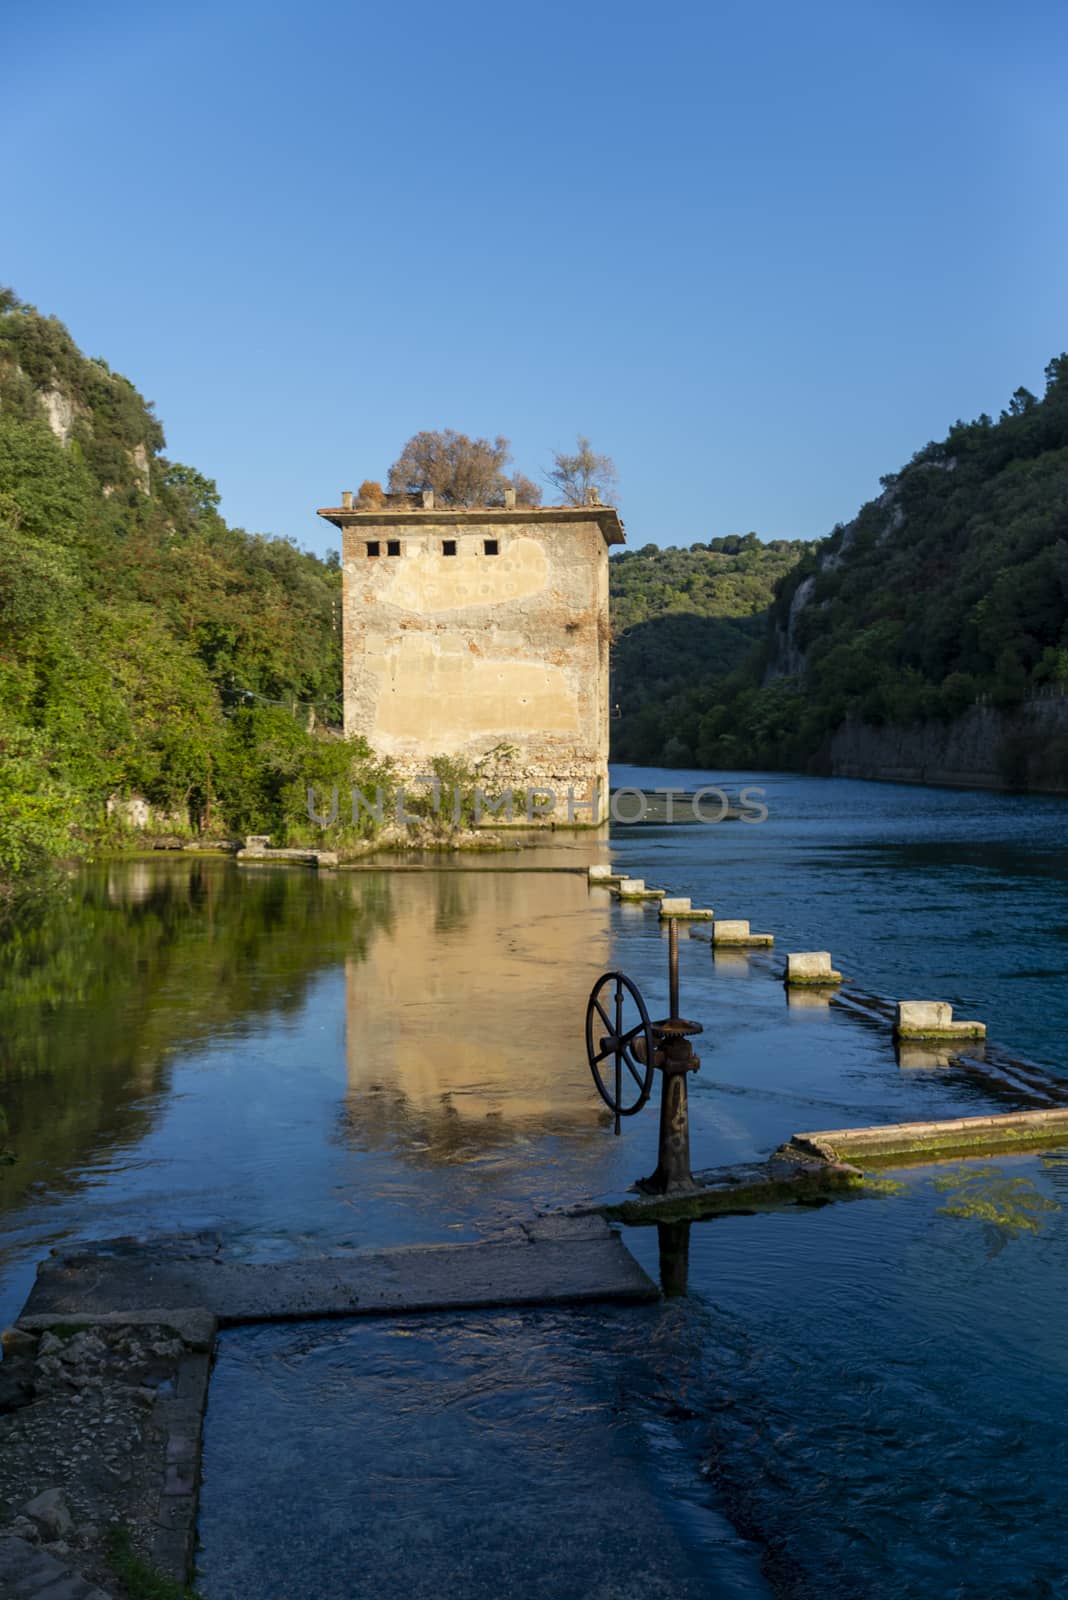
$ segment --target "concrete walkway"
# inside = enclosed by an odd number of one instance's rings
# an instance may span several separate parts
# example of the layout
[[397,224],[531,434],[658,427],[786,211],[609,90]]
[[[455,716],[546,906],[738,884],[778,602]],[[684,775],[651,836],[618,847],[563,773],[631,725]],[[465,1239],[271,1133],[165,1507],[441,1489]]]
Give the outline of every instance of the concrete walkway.
[[419,1312],[609,1301],[654,1301],[660,1292],[602,1217],[553,1218],[527,1224],[499,1240],[453,1245],[410,1247],[302,1261],[253,1264],[220,1260],[208,1242],[197,1256],[159,1259],[150,1242],[124,1241],[98,1246],[95,1252],[56,1256],[43,1263],[22,1315],[28,1319],[61,1315],[139,1314],[201,1308],[223,1325],[334,1316],[394,1315]]

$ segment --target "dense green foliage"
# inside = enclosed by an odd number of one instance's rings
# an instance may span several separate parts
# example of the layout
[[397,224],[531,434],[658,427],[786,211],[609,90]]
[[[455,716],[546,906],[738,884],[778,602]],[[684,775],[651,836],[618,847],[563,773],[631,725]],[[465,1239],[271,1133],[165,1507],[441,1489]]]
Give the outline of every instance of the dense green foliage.
[[[301,812],[304,782],[343,783],[369,775],[366,748],[311,736],[311,725],[340,721],[340,569],[336,558],[322,561],[287,540],[249,534],[222,521],[215,485],[192,469],[165,459],[161,425],[132,385],[78,350],[63,325],[0,293],[0,903],[50,859],[72,855],[116,826],[107,813],[111,796],[143,795],[175,831],[262,831],[282,835]],[[69,434],[65,441],[51,430],[45,406]]]
[[625,754],[629,759],[729,767],[753,765],[822,766],[830,733],[850,714],[874,725],[952,718],[979,700],[1007,709],[1036,692],[1068,691],[1068,356],[1050,362],[1043,400],[1019,389],[997,422],[984,415],[972,423],[956,422],[944,440],[926,445],[903,470],[883,479],[883,493],[800,561],[779,584],[764,643],[742,666],[715,684],[696,683],[669,696],[628,728]]
[[613,724],[613,755],[618,759],[673,759],[672,751],[665,752],[670,736],[657,744],[663,705],[686,690],[712,695],[717,680],[729,674],[751,655],[765,635],[769,608],[778,584],[814,546],[800,541],[776,540],[763,544],[754,532],[691,545],[689,549],[648,547],[612,556],[609,573],[613,635],[612,701],[619,709],[619,720]]

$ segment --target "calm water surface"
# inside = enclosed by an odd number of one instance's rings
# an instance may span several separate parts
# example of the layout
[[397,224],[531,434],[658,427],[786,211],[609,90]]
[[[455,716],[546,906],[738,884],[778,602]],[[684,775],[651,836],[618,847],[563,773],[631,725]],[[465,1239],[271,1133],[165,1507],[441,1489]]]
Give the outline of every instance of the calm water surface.
[[[1064,1195],[1068,1163],[1038,1157],[898,1173],[901,1186],[876,1198],[695,1225],[689,1237],[689,1295],[643,1313],[456,1320],[375,1328],[312,1327],[227,1335],[213,1386],[205,1463],[203,1589],[209,1600],[263,1591],[283,1554],[272,1530],[274,1497],[299,1479],[301,1550],[323,1552],[319,1581],[302,1554],[281,1593],[340,1597],[353,1562],[392,1560],[393,1516],[437,1546],[466,1545],[501,1481],[531,1505],[555,1460],[561,1491],[542,1511],[552,1521],[575,1494],[575,1439],[604,1470],[603,1492],[654,1496],[676,1532],[680,1575],[695,1559],[723,1595],[761,1592],[747,1553],[757,1547],[775,1589],[790,1596],[1065,1595],[1068,1288]],[[20,1161],[1,1172],[0,1314],[16,1314],[41,1256],[58,1241],[158,1228],[218,1227],[233,1253],[255,1258],[480,1235],[539,1206],[616,1193],[655,1164],[655,1115],[648,1111],[613,1140],[590,1087],[579,1034],[592,979],[617,963],[643,984],[655,1015],[666,1004],[665,942],[654,915],[587,889],[582,869],[608,847],[581,838],[415,872],[372,870],[331,876],[186,858],[107,865],[83,873],[70,906],[6,952],[0,982],[0,1092]],[[885,997],[945,998],[989,1023],[993,1039],[1059,1075],[1068,1071],[1068,802],[733,773],[726,784],[767,787],[766,824],[615,830],[613,856],[640,875],[776,934],[779,949],[829,947],[850,978]],[[978,1068],[898,1060],[886,1029],[822,1004],[788,1004],[769,956],[719,958],[695,938],[682,944],[683,1009],[706,1023],[691,1099],[695,1161],[706,1166],[766,1154],[797,1130],[1001,1108]],[[412,1462],[395,1414],[378,1396],[407,1393],[409,1421],[432,1461],[458,1460],[448,1493],[376,1470],[359,1491],[374,1498],[379,1545],[338,1492],[369,1460]],[[501,1592],[493,1534],[465,1593]],[[655,1274],[658,1233],[643,1228],[627,1241]],[[688,786],[716,775],[642,773],[638,781]],[[234,1470],[255,1438],[256,1473]]]

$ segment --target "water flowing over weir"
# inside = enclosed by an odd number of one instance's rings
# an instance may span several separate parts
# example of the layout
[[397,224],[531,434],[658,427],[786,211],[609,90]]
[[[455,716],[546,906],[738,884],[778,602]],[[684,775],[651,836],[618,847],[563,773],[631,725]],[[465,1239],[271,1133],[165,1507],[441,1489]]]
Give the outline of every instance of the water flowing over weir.
[[[1041,1152],[890,1172],[875,1196],[688,1224],[688,1294],[653,1306],[451,1313],[445,1318],[234,1329],[221,1335],[206,1424],[200,1585],[208,1600],[260,1592],[340,1597],[369,1569],[400,1585],[414,1550],[419,1570],[404,1592],[565,1594],[569,1562],[590,1594],[646,1560],[647,1593],[761,1594],[756,1557],[782,1595],[1055,1595],[1062,1571],[1068,1383],[1057,1337],[1066,1312],[1065,1157]],[[214,1229],[230,1262],[270,1262],[396,1245],[485,1239],[540,1209],[615,1198],[656,1163],[656,1116],[636,1116],[616,1141],[587,1073],[580,1023],[592,978],[617,964],[638,979],[655,1015],[666,1013],[665,933],[653,908],[588,889],[585,864],[608,855],[595,841],[563,839],[529,852],[333,875],[262,867],[251,881],[225,862],[127,862],[84,874],[77,901],[22,965],[11,964],[0,1001],[9,1064],[0,1092],[22,1160],[0,1175],[6,1225],[0,1288],[8,1321],[24,1300],[36,1262],[51,1245],[156,1229]],[[617,831],[614,858],[635,876],[776,933],[778,949],[830,947],[847,978],[886,997],[936,996],[991,1024],[990,1059],[1015,1046],[1049,1070],[1061,1066],[1068,803],[769,778],[768,823]],[[980,1114],[1024,1106],[1025,1082],[993,1081],[981,1068],[896,1053],[884,1015],[784,992],[769,954],[718,950],[681,938],[683,1009],[705,1024],[689,1098],[695,1168],[763,1160],[795,1131]],[[625,1242],[654,1278],[662,1265],[658,1229],[630,1227]],[[695,788],[694,775],[665,773],[660,782]]]

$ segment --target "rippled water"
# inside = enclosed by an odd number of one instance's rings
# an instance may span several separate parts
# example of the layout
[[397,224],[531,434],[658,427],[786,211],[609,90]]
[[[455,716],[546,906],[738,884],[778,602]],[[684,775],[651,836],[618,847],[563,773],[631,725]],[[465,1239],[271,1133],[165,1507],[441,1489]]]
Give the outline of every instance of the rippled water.
[[940,998],[988,1021],[996,1038],[1061,1073],[1068,1067],[1068,798],[1002,794],[759,773],[715,774],[616,767],[615,781],[686,788],[721,782],[731,794],[751,785],[764,789],[768,822],[614,830],[618,857],[625,866],[715,907],[719,915],[748,917],[756,927],[773,929],[783,949],[832,949],[843,970],[865,987],[897,998]]
[[[283,1484],[298,1498],[297,1542],[283,1592],[294,1600],[345,1593],[345,1560],[393,1562],[399,1529],[456,1547],[486,1537],[470,1593],[500,1592],[503,1552],[490,1511],[495,1483],[564,1522],[590,1457],[591,1494],[635,1493],[635,1524],[654,1507],[672,1529],[664,1568],[683,1594],[694,1562],[723,1593],[757,1593],[744,1548],[718,1519],[727,1507],[784,1596],[1068,1595],[1064,1573],[1065,1260],[1064,1163],[1035,1157],[913,1172],[879,1198],[708,1222],[690,1230],[688,1296],[643,1311],[234,1333],[226,1337],[210,1404],[203,1524],[207,1600],[263,1592],[284,1559],[273,1523]],[[158,1228],[218,1227],[232,1253],[262,1258],[408,1241],[475,1237],[539,1206],[614,1194],[655,1165],[656,1115],[647,1111],[613,1140],[585,1069],[580,1022],[592,978],[617,963],[642,983],[655,1015],[666,1007],[665,941],[654,914],[587,888],[583,867],[606,847],[581,836],[509,855],[332,875],[185,858],[118,863],[85,871],[70,906],[5,955],[0,974],[0,1094],[20,1161],[1,1171],[0,1315],[17,1313],[39,1257],[58,1241]],[[989,1022],[994,1042],[1065,1072],[1068,802],[754,775],[730,777],[767,786],[767,824],[615,830],[614,856],[639,874],[775,933],[780,949],[829,947],[848,976],[877,995],[946,999]],[[788,1005],[773,956],[721,956],[682,940],[683,1009],[706,1024],[691,1099],[695,1164],[713,1165],[767,1154],[794,1131],[987,1109],[1014,1103],[985,1076],[981,1055],[957,1066],[895,1051],[886,1026],[806,998]],[[339,1486],[356,1481],[376,1513],[368,1526],[348,1516]],[[406,1492],[423,1446],[449,1471]],[[658,1231],[642,1228],[627,1243],[657,1272]],[[264,1450],[246,1448],[259,1396]],[[694,775],[665,773],[641,781],[689,785]],[[538,1499],[553,1460],[560,1493]]]
[[1062,1208],[1068,1195],[1068,1172],[1063,1161],[1032,1158],[898,1173],[903,1192],[816,1209],[800,1208],[693,1225],[690,1243],[690,1305],[704,1327],[704,1366],[690,1389],[691,1443],[743,1531],[767,1546],[770,1573],[787,1595],[986,1597],[1060,1596],[1068,1592],[1064,1531],[1068,1517],[1068,1361],[1063,1332],[1068,1304],[1068,1242],[1063,1211],[1038,1213],[1039,1232],[1019,1227],[1018,1202],[1042,1197]]
[[[214,1378],[206,1466],[200,1583],[212,1600],[242,1600],[263,1592],[341,1600],[372,1591],[387,1600],[436,1600],[444,1594],[621,1600],[704,1600],[712,1572],[722,1600],[752,1600],[765,1594],[753,1553],[709,1506],[688,1458],[682,1471],[671,1459],[677,1376],[692,1352],[670,1336],[673,1319],[647,1307],[633,1311],[493,1313],[338,1326],[307,1324],[224,1334]],[[268,1506],[285,1506],[285,1517],[265,1517]]]

